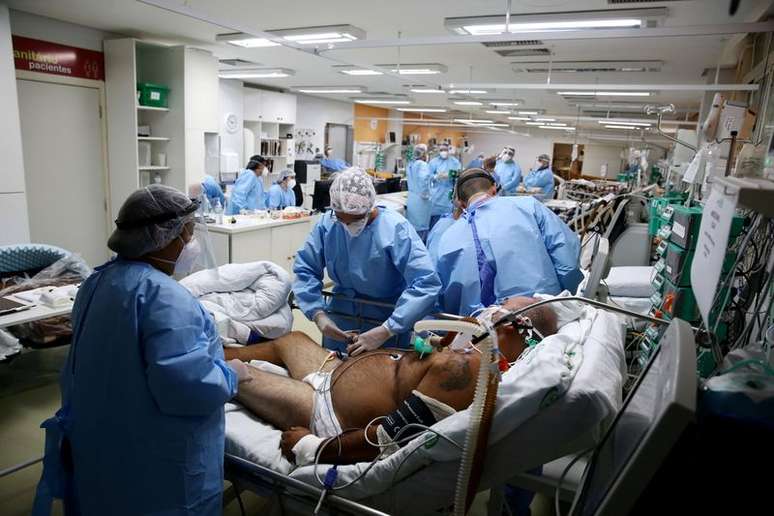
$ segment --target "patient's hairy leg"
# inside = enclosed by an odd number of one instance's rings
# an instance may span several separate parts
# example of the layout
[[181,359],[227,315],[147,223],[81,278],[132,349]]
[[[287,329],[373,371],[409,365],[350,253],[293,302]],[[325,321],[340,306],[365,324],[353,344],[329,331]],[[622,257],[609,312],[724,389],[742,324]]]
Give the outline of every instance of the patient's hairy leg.
[[309,427],[313,408],[313,400],[314,390],[307,384],[300,381],[248,367],[252,381],[240,384],[237,400],[257,416],[283,431],[293,426]]
[[[239,348],[226,348],[224,352],[227,360],[237,358],[243,361],[262,360],[270,362],[288,369],[292,378],[302,379],[309,374],[318,370],[330,353],[315,342],[304,333],[295,331],[272,341],[251,345]],[[325,363],[322,371],[330,371],[341,362],[334,358]]]

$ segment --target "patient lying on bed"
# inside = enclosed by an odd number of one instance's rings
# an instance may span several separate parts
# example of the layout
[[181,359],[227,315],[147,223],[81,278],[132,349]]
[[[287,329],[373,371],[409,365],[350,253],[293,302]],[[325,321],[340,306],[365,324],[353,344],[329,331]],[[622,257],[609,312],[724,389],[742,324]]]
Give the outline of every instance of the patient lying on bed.
[[[389,443],[406,423],[417,423],[428,426],[468,406],[473,400],[480,356],[472,347],[468,352],[445,350],[420,358],[415,351],[388,349],[371,351],[345,361],[338,360],[303,333],[294,332],[273,341],[239,348],[225,348],[226,359],[263,360],[287,368],[290,377],[250,368],[253,381],[240,385],[238,400],[254,414],[283,431],[281,445],[283,453],[298,464],[313,462],[316,450],[324,438],[340,436],[323,449],[320,462],[343,464],[372,460],[380,451],[367,441]],[[515,361],[525,348],[524,337],[510,325],[501,325],[498,329],[500,351],[509,362]],[[546,305],[525,312],[542,336],[555,334],[557,325],[555,312]],[[502,307],[511,311],[538,301],[531,298],[511,298]],[[401,434],[401,438],[421,433],[418,429]],[[367,440],[364,430],[374,418],[382,418],[367,429]]]

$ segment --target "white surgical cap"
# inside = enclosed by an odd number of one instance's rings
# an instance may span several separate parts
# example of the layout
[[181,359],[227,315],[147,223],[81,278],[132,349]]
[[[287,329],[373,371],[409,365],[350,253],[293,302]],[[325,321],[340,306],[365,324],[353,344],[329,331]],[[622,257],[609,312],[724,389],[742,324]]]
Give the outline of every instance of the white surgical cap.
[[280,173],[279,182],[283,182],[286,178],[291,177],[295,177],[296,174],[295,174],[294,170],[290,169],[285,169]]
[[331,206],[334,211],[342,212],[354,215],[362,215],[370,211],[375,204],[376,193],[371,179],[363,170],[353,167],[336,174],[330,188],[330,194]]
[[177,189],[165,185],[152,184],[131,194],[120,208],[116,222],[117,227],[108,240],[108,247],[122,257],[133,259],[164,248],[181,234],[185,225],[194,220],[194,214],[199,205]]
[[417,157],[424,156],[427,152],[427,145],[425,144],[419,144],[414,147],[414,156]]

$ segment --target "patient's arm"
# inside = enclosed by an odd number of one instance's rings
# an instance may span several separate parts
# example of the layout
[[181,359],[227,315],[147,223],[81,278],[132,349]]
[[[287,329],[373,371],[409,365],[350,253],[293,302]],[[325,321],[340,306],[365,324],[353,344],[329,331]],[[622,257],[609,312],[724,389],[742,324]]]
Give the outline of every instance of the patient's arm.
[[[362,429],[351,429],[339,435],[342,450],[339,454],[339,441],[335,439],[325,447],[320,458],[320,463],[329,464],[351,464],[359,462],[367,462],[372,460],[379,454],[379,449],[369,444],[366,440]],[[295,460],[292,451],[293,446],[303,437],[311,433],[307,428],[295,427],[282,433],[281,446],[283,454],[290,460]],[[376,426],[372,426],[369,430],[368,436],[372,443],[378,441]]]

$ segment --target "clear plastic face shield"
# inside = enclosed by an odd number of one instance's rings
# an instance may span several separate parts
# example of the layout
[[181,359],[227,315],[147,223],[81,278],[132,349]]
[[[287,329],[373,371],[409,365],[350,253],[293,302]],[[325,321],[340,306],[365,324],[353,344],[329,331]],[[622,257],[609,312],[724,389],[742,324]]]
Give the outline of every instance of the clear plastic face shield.
[[[182,234],[178,237],[183,241],[184,246],[180,254],[175,262],[173,277],[178,280],[191,274],[204,270],[212,270],[217,275],[217,264],[215,259],[214,250],[207,226],[202,220],[199,213],[197,212],[194,222],[185,226]],[[190,237],[186,242],[185,234]]]

